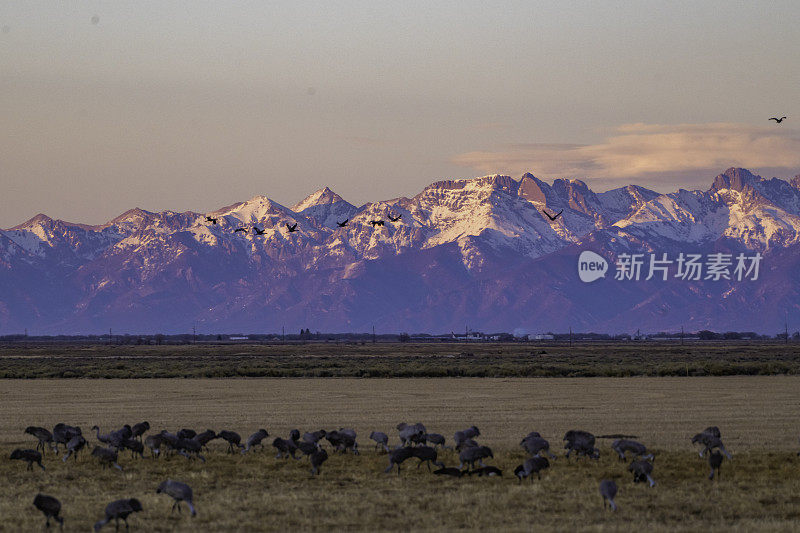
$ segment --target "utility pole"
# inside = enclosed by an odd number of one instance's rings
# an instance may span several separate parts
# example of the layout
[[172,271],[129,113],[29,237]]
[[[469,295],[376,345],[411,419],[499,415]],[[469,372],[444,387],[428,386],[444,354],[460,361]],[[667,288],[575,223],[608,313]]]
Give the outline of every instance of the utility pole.
[[786,309],[785,312],[785,344],[788,344],[788,338],[789,340],[788,331],[788,309]]
[[682,325],[681,330],[681,345],[685,344],[684,343],[684,328]]
[[569,330],[569,346],[572,347],[572,330],[570,325]]
[[109,342],[108,340],[109,347],[112,343],[112,330],[113,329],[109,328]]
[[285,343],[285,326],[282,326],[282,342]]
[[196,323],[194,323],[193,326],[193,344],[196,344],[197,333],[196,332]]
[[373,323],[372,330],[372,335],[373,339],[372,340],[373,344],[377,342],[376,341],[375,327]]

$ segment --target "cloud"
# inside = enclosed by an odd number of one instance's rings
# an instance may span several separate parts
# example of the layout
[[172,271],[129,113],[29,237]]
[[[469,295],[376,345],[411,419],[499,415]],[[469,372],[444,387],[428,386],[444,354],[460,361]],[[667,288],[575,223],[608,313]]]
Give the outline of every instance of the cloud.
[[652,183],[663,183],[666,177],[682,183],[692,177],[702,176],[704,182],[709,175],[733,166],[776,171],[796,171],[800,166],[800,135],[798,131],[775,125],[766,127],[729,123],[667,125],[653,124],[626,124],[619,127],[601,143],[588,145],[539,143],[506,145],[495,151],[478,151],[459,154],[451,162],[488,174],[501,173],[517,175],[528,171],[541,178],[572,177],[586,177],[605,182],[635,178]]

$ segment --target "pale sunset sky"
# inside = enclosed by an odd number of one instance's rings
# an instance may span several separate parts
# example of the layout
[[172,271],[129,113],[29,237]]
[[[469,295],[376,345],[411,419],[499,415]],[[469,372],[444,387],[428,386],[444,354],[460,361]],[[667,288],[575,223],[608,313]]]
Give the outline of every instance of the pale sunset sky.
[[[0,7],[0,228],[13,227],[39,212],[74,222],[102,223],[130,208],[208,211],[262,194],[288,206],[326,185],[354,204],[414,195],[432,181],[499,173],[518,176],[528,170],[543,179],[580,178],[599,191],[633,182],[663,192],[683,188],[708,188],[713,176],[731,166],[744,166],[767,177],[788,178],[800,172],[800,1],[584,2],[374,2],[201,2],[180,2],[3,2]],[[778,126],[768,117],[790,117]]]

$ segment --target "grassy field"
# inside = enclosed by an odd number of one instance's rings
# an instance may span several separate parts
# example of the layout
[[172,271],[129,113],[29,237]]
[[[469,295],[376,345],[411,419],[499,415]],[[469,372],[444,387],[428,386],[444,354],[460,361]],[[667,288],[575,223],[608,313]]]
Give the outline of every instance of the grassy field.
[[243,377],[615,377],[642,376],[800,375],[800,343],[726,342],[663,343],[650,342],[551,344],[527,343],[418,344],[384,343],[351,344],[321,343],[278,345],[243,345],[121,346],[57,344],[50,345],[0,344],[0,378],[200,378]]
[[[323,466],[321,476],[311,479],[307,461],[276,460],[271,448],[245,456],[224,454],[224,443],[214,441],[205,465],[179,457],[156,461],[122,457],[123,472],[102,469],[87,456],[65,465],[52,454],[45,456],[46,471],[27,472],[23,463],[1,460],[0,529],[4,531],[39,531],[45,520],[30,504],[38,490],[58,497],[63,503],[67,531],[85,531],[100,517],[106,502],[123,497],[139,497],[145,510],[129,520],[134,531],[239,531],[305,529],[414,530],[439,529],[501,530],[796,531],[800,526],[800,461],[798,450],[800,378],[791,376],[734,377],[586,379],[284,379],[0,380],[0,450],[6,457],[15,446],[33,446],[33,438],[22,433],[26,425],[52,426],[59,421],[80,425],[86,434],[93,423],[108,428],[147,419],[156,431],[163,428],[232,429],[246,435],[264,426],[273,435],[287,436],[289,429],[355,427],[363,455],[334,456]],[[479,440],[495,449],[494,464],[506,470],[504,478],[441,479],[407,461],[400,476],[383,474],[387,457],[372,450],[366,437],[373,428],[387,432],[396,443],[396,423],[420,421],[450,439],[454,431],[475,423],[483,432]],[[631,433],[657,452],[654,489],[632,482],[625,465],[612,456],[608,441],[598,441],[603,454],[599,462],[565,460],[561,451],[563,432],[574,427],[597,433]],[[533,429],[543,433],[559,457],[539,480],[519,484],[510,471],[524,459],[518,440]],[[712,483],[707,479],[708,467],[688,442],[692,434],[713,423],[721,427],[726,445],[735,457],[723,464],[722,480]],[[198,517],[170,515],[171,499],[154,493],[159,482],[168,477],[185,481],[194,486]],[[620,512],[604,512],[596,485],[603,476],[618,481]],[[453,451],[440,456],[449,466],[458,465]]]

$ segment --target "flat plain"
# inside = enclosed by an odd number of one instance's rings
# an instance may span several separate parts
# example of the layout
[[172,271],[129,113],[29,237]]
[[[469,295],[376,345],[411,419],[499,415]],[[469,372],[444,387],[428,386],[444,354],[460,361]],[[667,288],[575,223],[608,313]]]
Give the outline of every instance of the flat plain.
[[[353,530],[501,530],[796,531],[800,526],[800,459],[797,455],[800,426],[800,376],[730,376],[726,377],[537,378],[315,379],[300,378],[180,379],[72,379],[0,380],[0,472],[5,482],[0,490],[0,530],[39,531],[45,520],[30,504],[39,490],[62,500],[67,531],[85,531],[100,518],[106,502],[123,497],[139,497],[145,510],[130,517],[131,531],[168,531]],[[333,455],[313,479],[307,461],[277,460],[269,443],[263,452],[228,455],[222,441],[212,441],[206,464],[176,456],[166,459],[135,459],[121,453],[122,472],[102,468],[86,454],[65,464],[51,452],[44,457],[45,470],[26,471],[23,463],[6,459],[14,447],[34,447],[35,440],[22,432],[27,425],[51,426],[62,421],[82,427],[86,435],[94,423],[103,430],[148,419],[153,429],[233,429],[245,436],[263,427],[273,436],[287,436],[290,430],[355,428],[362,455]],[[398,443],[396,423],[422,421],[430,431],[446,434],[449,443],[455,430],[474,424],[481,429],[479,441],[492,447],[496,457],[488,462],[504,469],[503,478],[441,478],[407,460],[400,473],[384,474],[386,455],[373,449],[367,437],[372,429],[388,432],[391,444]],[[634,483],[624,464],[613,455],[609,440],[599,439],[600,461],[565,459],[561,448],[564,431],[575,428],[600,434],[623,433],[634,435],[656,452],[654,488]],[[558,456],[539,479],[519,484],[511,472],[525,457],[518,441],[532,429],[542,433]],[[708,481],[708,466],[689,442],[692,435],[710,425],[718,425],[733,459],[724,463],[719,481]],[[154,489],[167,477],[187,482],[194,487],[198,517],[170,514],[171,500]],[[601,478],[617,480],[619,512],[605,511],[596,486]],[[444,450],[439,457],[449,466],[458,466],[456,453]]]
[[754,341],[666,342],[577,342],[570,346],[568,342],[494,343],[346,343],[325,342],[276,344],[232,344],[138,345],[66,344],[0,343],[0,378],[216,378],[239,377],[361,377],[365,378],[460,377],[574,377],[800,375],[800,343]]

